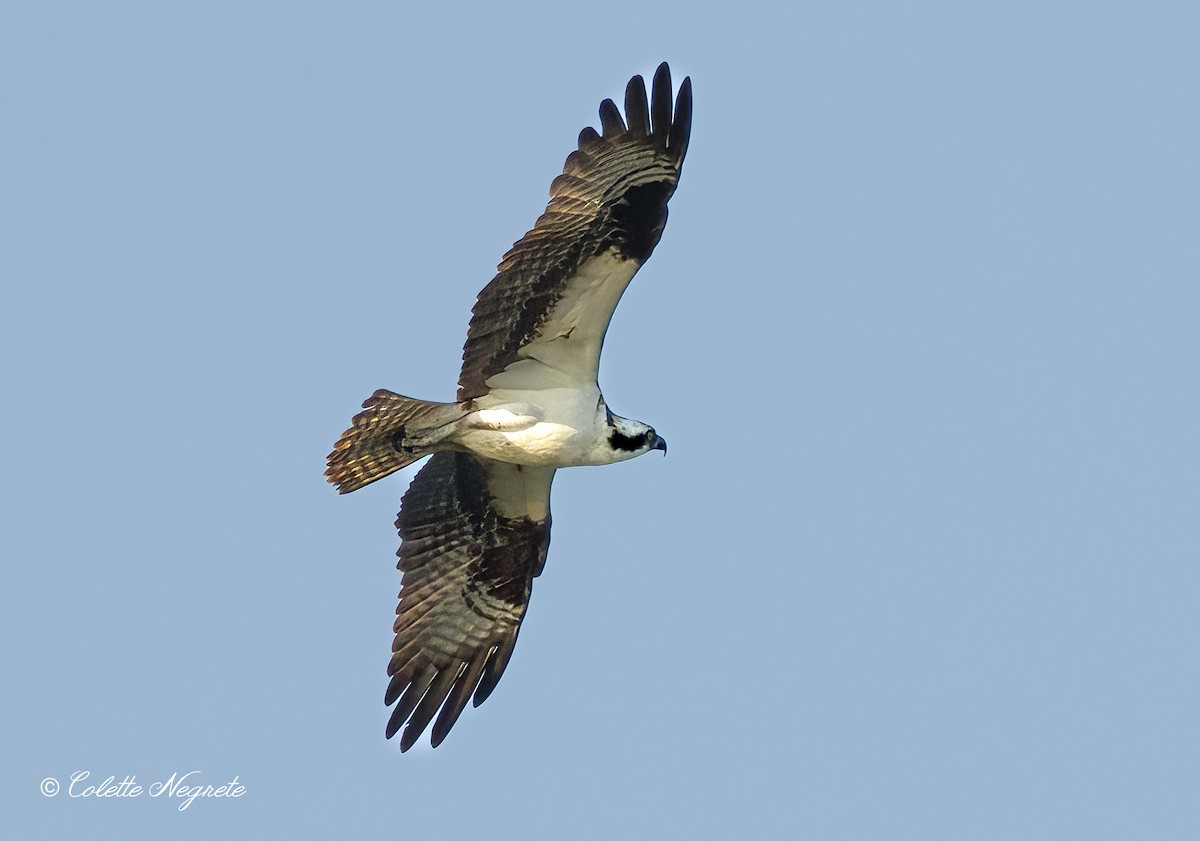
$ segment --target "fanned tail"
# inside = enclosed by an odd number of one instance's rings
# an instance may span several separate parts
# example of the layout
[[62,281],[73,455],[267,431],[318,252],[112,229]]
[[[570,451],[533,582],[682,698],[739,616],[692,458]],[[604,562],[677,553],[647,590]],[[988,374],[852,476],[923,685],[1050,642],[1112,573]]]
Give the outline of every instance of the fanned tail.
[[429,434],[462,418],[466,413],[459,403],[443,403],[414,399],[381,388],[363,403],[363,410],[353,418],[351,427],[344,432],[328,457],[325,477],[342,493],[348,493],[386,476],[420,459],[434,450],[417,442],[419,437],[428,440]]

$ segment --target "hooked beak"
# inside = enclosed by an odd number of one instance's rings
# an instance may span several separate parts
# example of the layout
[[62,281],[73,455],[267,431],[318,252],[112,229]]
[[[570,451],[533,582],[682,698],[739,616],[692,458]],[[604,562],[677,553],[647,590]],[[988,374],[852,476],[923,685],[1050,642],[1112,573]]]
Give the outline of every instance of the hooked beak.
[[652,450],[661,450],[665,455],[667,451],[667,443],[662,436],[656,436],[655,442],[651,447]]

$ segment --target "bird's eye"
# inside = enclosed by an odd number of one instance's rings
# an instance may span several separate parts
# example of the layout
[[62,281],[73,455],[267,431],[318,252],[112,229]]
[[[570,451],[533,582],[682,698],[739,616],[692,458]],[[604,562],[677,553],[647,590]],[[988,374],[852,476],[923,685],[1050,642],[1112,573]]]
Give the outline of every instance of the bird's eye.
[[646,440],[648,444],[653,444],[657,437],[655,430],[651,429],[646,432]]

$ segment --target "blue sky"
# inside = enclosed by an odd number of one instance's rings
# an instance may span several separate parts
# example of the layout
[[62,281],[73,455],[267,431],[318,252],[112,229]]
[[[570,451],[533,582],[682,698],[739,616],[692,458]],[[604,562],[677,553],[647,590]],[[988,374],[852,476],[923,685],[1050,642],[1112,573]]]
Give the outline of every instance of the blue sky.
[[[955,3],[632,4],[532,4],[406,9],[399,4],[9,4],[0,15],[0,219],[2,430],[7,446],[2,617],[8,685],[0,780],[7,823],[22,838],[437,836],[539,839],[636,837],[965,838],[1189,838],[1197,836],[1200,430],[1200,117],[1196,96],[1200,13],[1183,4]],[[553,545],[510,668],[486,705],[466,712],[442,747],[401,753],[383,738],[385,677],[396,591],[394,513],[412,470],[343,498],[322,483],[324,456],[363,398],[380,386],[436,400],[452,396],[470,307],[504,251],[531,226],[580,128],[595,123],[597,103],[664,60],[694,80],[696,122],[664,241],[627,293],[610,330],[600,381],[614,411],[652,423],[671,443],[670,456],[560,473],[555,483]],[[242,798],[193,802],[68,797],[71,773],[151,783],[194,769],[205,784],[241,780]],[[53,799],[38,793],[47,776],[65,784]]]

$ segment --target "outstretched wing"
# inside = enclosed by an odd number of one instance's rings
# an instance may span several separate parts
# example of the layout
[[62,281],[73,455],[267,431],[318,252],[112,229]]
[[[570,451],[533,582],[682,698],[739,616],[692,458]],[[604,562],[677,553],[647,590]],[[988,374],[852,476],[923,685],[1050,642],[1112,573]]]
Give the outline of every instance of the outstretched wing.
[[395,704],[385,733],[389,739],[404,726],[400,750],[407,751],[437,714],[431,741],[435,748],[443,740],[473,694],[476,707],[493,691],[510,659],[529,598],[533,578],[541,572],[548,550],[550,529],[549,494],[555,469],[518,466],[484,459],[464,453],[442,452],[434,454],[414,479],[404,497],[397,524],[402,539],[398,565],[403,573],[385,703]]
[[676,187],[689,140],[692,110],[690,79],[684,78],[673,107],[669,67],[663,62],[654,76],[651,100],[639,75],[630,80],[625,93],[626,123],[616,105],[606,98],[600,107],[602,134],[589,127],[580,132],[578,149],[567,158],[563,172],[551,185],[549,205],[534,227],[502,258],[497,274],[478,296],[464,349],[458,400],[478,398],[493,388],[550,388],[595,382],[603,339],[613,312],[628,283],[658,243],[667,220],[667,203]]

